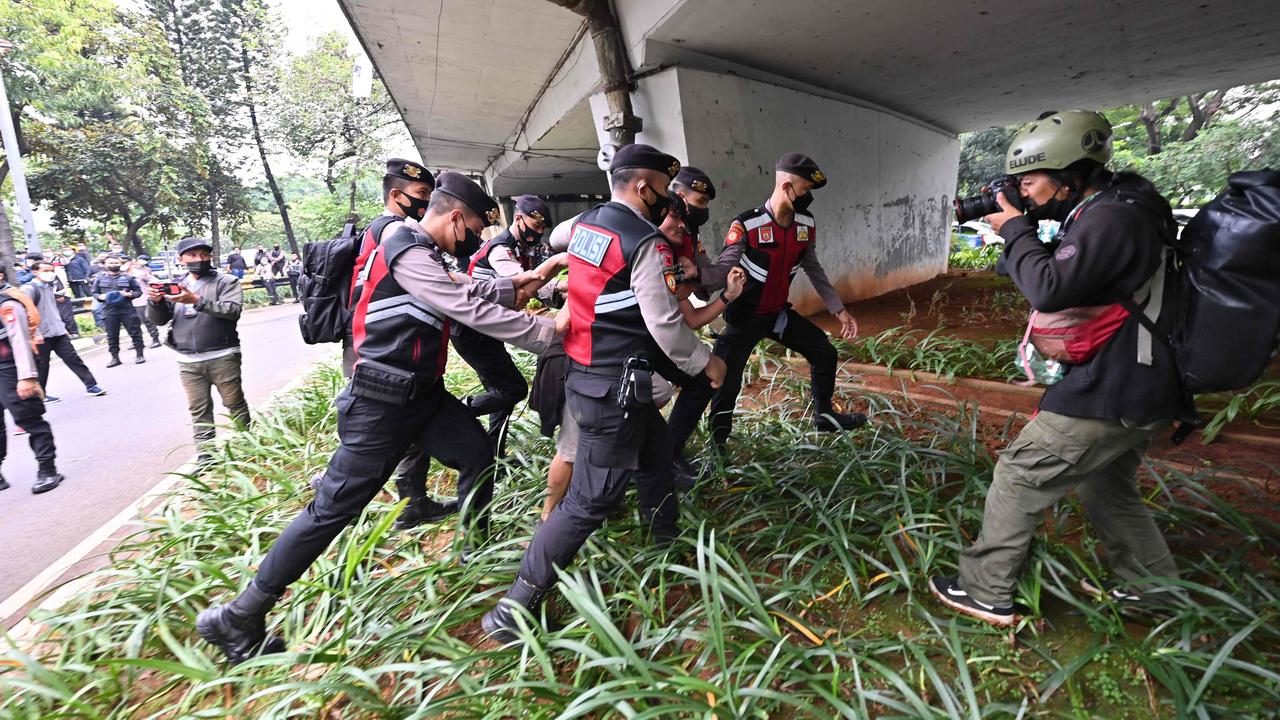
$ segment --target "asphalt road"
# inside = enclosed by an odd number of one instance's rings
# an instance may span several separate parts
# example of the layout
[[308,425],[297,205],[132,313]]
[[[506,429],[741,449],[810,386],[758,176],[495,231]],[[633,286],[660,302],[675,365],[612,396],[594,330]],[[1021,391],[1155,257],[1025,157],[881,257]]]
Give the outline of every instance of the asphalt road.
[[[0,493],[0,602],[18,589],[192,457],[191,424],[173,350],[166,348],[147,350],[147,364],[133,365],[131,349],[122,353],[125,365],[106,370],[106,346],[97,346],[80,353],[108,395],[88,398],[77,378],[55,358],[48,389],[63,401],[48,405],[45,413],[53,428],[58,450],[58,468],[67,479],[57,489],[37,496],[30,493],[37,467],[25,436],[15,436],[12,420],[7,417],[8,455],[1,470],[12,487]],[[243,379],[251,410],[255,410],[278,390],[290,384],[318,360],[337,356],[337,345],[305,345],[297,328],[298,305],[290,304],[247,311],[239,324],[244,359]],[[220,422],[225,420],[220,402],[215,401]]]

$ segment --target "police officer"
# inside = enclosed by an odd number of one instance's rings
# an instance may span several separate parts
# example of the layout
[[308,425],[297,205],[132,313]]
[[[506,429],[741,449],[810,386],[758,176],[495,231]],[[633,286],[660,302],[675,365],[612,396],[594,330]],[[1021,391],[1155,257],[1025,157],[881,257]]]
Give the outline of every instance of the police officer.
[[695,271],[689,277],[697,279],[698,294],[705,299],[710,298],[710,291],[718,287],[723,287],[727,272],[704,272],[713,266],[699,239],[700,230],[709,218],[709,205],[716,195],[716,189],[709,176],[698,168],[686,166],[681,168],[671,186],[672,193],[681,198],[685,207],[683,242],[672,246],[677,258],[686,258]]
[[[462,400],[476,416],[489,415],[488,432],[498,456],[503,454],[507,421],[515,407],[528,394],[528,383],[511,358],[502,341],[460,326],[453,338],[453,344],[459,354],[477,374],[486,391],[481,394],[467,397]],[[471,257],[468,270],[473,277],[486,280],[515,276],[534,269],[538,263],[538,249],[550,217],[546,204],[537,196],[525,195],[516,199],[516,210],[510,226],[489,240]]]
[[724,247],[714,267],[702,271],[709,276],[725,273],[739,265],[748,272],[747,287],[740,297],[729,304],[724,313],[726,327],[716,342],[714,353],[725,360],[728,369],[724,386],[716,393],[705,383],[686,384],[671,414],[671,435],[677,462],[707,403],[711,402],[712,441],[721,449],[729,436],[744,367],[758,342],[768,336],[803,355],[810,364],[815,429],[828,432],[856,428],[866,423],[865,415],[837,413],[832,407],[838,354],[823,332],[807,319],[792,310],[787,300],[792,276],[802,268],[829,310],[842,324],[842,337],[855,338],[858,326],[828,280],[818,259],[816,222],[808,212],[813,190],[822,188],[828,180],[811,158],[798,152],[783,155],[776,165],[774,192],[764,205],[740,214],[731,225]]
[[669,463],[652,450],[666,426],[652,399],[651,368],[666,362],[691,375],[704,373],[715,386],[723,379],[724,366],[683,322],[675,299],[676,277],[673,253],[656,225],[664,220],[672,200],[667,187],[680,168],[677,160],[647,145],[627,145],[618,151],[610,165],[612,200],[583,214],[575,224],[569,245],[570,281],[567,300],[573,321],[563,343],[571,361],[565,385],[569,410],[577,419],[581,434],[569,493],[537,529],[508,595],[481,620],[485,631],[500,642],[516,641],[516,612],[535,610],[556,578],[556,568],[568,566],[585,540],[601,525],[607,512],[620,501],[637,470],[645,471],[638,486],[642,516],[659,540],[675,534],[675,511]]
[[[436,183],[433,174],[419,163],[402,158],[391,158],[386,161],[383,182],[384,213],[373,220],[363,232],[356,267],[363,270],[382,239],[408,219],[417,222],[424,217]],[[400,498],[409,501],[392,526],[397,530],[406,530],[422,524],[441,521],[457,511],[457,502],[440,503],[427,494],[426,479],[430,466],[430,457],[415,444],[411,444],[395,471],[395,482]],[[356,359],[353,339],[344,340],[343,373],[350,378]],[[364,285],[365,273],[357,272],[353,275],[350,306],[355,308]]]
[[353,326],[357,359],[351,381],[337,399],[340,446],[331,459],[314,500],[282,533],[263,560],[254,579],[234,601],[200,612],[196,625],[202,636],[222,649],[234,664],[261,652],[283,651],[283,639],[265,636],[265,614],[379,491],[412,442],[447,466],[457,469],[463,528],[470,519],[472,532],[481,535],[487,530],[487,507],[492,495],[493,449],[481,425],[443,385],[450,327],[456,322],[535,352],[542,352],[556,336],[553,321],[508,309],[537,288],[537,273],[486,282],[449,270],[445,256],[472,252],[480,246],[479,232],[497,219],[497,205],[478,185],[459,173],[442,172],[422,223],[398,225],[375,249],[364,269],[363,288],[354,310]]
[[90,288],[91,296],[103,304],[103,318],[111,359],[105,367],[111,368],[122,364],[119,357],[119,337],[121,325],[125,328],[133,342],[133,347],[136,353],[135,364],[145,363],[140,321],[132,303],[133,299],[142,296],[142,290],[136,278],[122,271],[122,258],[116,254],[106,257],[103,270],[94,279]]
[[[44,417],[43,392],[38,380],[38,371],[33,342],[34,329],[29,322],[33,315],[29,310],[25,296],[14,295],[10,285],[0,279],[0,328],[0,464],[7,455],[7,432],[4,427],[3,411],[7,410],[17,426],[27,431],[31,448],[38,462],[37,477],[31,491],[36,494],[47,492],[57,487],[65,478],[56,469],[56,449],[52,429]],[[0,474],[0,490],[8,488],[8,483]]]

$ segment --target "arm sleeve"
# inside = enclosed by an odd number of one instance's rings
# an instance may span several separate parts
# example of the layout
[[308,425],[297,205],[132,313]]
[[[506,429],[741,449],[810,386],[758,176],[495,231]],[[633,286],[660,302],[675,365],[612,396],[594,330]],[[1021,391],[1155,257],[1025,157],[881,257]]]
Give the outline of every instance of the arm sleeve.
[[520,274],[523,270],[520,264],[511,254],[509,249],[505,246],[498,246],[491,249],[488,258],[489,263],[498,276],[505,278],[514,276]]
[[801,260],[801,265],[815,290],[823,301],[827,309],[832,315],[836,315],[845,309],[843,302],[831,284],[817,256],[817,248],[815,244],[806,251]]
[[1037,240],[1037,227],[1028,218],[1015,218],[1003,224],[1000,234],[1006,239],[1005,250],[1006,268],[1012,278],[1034,308],[1042,312],[1056,312],[1064,309],[1099,304],[1118,278],[1133,265],[1139,246],[1138,239],[1149,237],[1151,230],[1140,209],[1117,204],[1093,209],[1091,214],[1082,215],[1056,249]]
[[573,226],[581,216],[581,213],[556,225],[552,231],[548,239],[548,243],[554,252],[563,252],[567,251]]
[[723,249],[715,262],[711,262],[705,267],[699,266],[699,285],[701,289],[710,292],[724,288],[729,271],[739,264],[745,247],[745,228],[741,222],[735,220],[731,225]]
[[658,241],[648,241],[637,251],[631,276],[631,287],[639,306],[647,329],[659,347],[679,369],[691,375],[701,373],[710,358],[710,350],[686,325],[675,296],[668,287],[665,273],[672,271],[671,253],[668,247],[665,253],[660,251]]
[[19,380],[39,378],[35,360],[34,349],[31,344],[28,322],[28,318],[25,308],[20,302],[14,301],[3,302],[4,312],[0,313],[4,323],[11,349]]
[[129,278],[129,291],[133,293],[133,298],[139,297],[142,293],[141,285],[136,277],[131,275]]
[[509,279],[494,281],[478,281],[446,271],[425,246],[407,249],[394,263],[391,275],[404,290],[451,319],[477,331],[537,354],[543,353],[555,338],[555,326],[553,321],[503,307],[501,303],[514,297],[514,287]]
[[[227,275],[219,278],[217,282],[205,285],[200,295],[200,300],[196,305],[196,310],[218,318],[237,320],[241,315],[243,303],[243,290],[239,282],[232,276]],[[225,281],[221,278],[230,278],[232,282]]]
[[147,307],[147,315],[151,322],[156,325],[165,325],[171,321],[173,316],[173,306],[168,300],[163,300],[156,302],[148,300]]

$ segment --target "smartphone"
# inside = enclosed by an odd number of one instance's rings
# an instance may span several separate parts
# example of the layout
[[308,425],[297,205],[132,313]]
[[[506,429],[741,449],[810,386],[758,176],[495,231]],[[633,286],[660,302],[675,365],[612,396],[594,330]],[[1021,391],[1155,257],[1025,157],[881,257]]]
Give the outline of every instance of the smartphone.
[[179,283],[172,282],[162,283],[153,282],[148,285],[153,289],[165,295],[176,295],[182,293],[182,288]]

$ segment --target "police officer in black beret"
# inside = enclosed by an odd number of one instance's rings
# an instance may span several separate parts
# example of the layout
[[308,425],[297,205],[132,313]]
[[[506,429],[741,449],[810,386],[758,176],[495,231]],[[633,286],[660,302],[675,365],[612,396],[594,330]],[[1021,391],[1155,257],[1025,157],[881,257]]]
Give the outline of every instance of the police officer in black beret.
[[[450,328],[456,322],[540,354],[556,337],[553,321],[508,309],[542,283],[536,272],[487,282],[451,270],[446,256],[473,253],[480,245],[479,233],[498,218],[497,204],[475,183],[459,173],[442,173],[421,222],[400,224],[386,235],[370,258],[363,289],[353,310],[357,360],[350,383],[336,399],[340,446],[331,458],[315,498],[275,541],[251,582],[234,601],[200,612],[195,625],[204,638],[222,649],[233,664],[260,653],[283,651],[284,640],[266,635],[265,616],[283,594],[377,494],[411,442],[458,473],[462,534],[483,535],[487,530],[487,506],[493,494],[493,448],[478,421],[443,384]],[[474,535],[464,540],[464,547],[478,539]]]
[[535,611],[556,578],[556,568],[567,566],[587,539],[622,498],[633,477],[637,480],[642,519],[659,541],[675,535],[675,505],[669,459],[659,448],[664,443],[665,423],[652,398],[653,372],[669,364],[682,373],[705,376],[718,387],[725,367],[684,323],[676,298],[676,271],[672,250],[657,226],[666,216],[673,201],[668,186],[679,170],[679,162],[649,145],[626,145],[616,153],[610,166],[612,200],[582,214],[573,226],[569,243],[570,278],[567,303],[573,320],[563,343],[570,360],[565,386],[568,407],[581,429],[569,492],[537,529],[508,595],[481,620],[488,635],[503,643],[518,639],[516,613]]
[[[461,326],[453,338],[453,344],[458,353],[477,374],[484,388],[482,393],[462,399],[477,417],[488,415],[488,431],[498,457],[503,456],[507,423],[516,405],[528,395],[528,383],[511,358],[503,342]],[[551,217],[545,202],[536,196],[526,195],[515,199],[516,211],[509,227],[483,244],[470,258],[468,271],[474,278],[487,280],[516,276],[537,267],[542,237]]]

